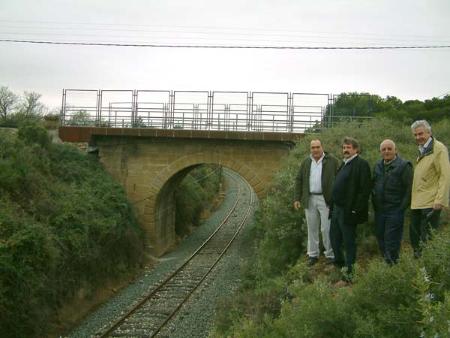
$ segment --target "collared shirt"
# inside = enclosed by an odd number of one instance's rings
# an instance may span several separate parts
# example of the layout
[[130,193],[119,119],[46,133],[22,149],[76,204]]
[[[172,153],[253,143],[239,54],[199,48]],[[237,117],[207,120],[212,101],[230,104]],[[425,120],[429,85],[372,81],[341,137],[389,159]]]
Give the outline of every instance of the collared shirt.
[[344,158],[343,160],[344,164],[347,164],[356,157],[359,155],[357,154],[354,155],[347,159]]
[[397,156],[395,156],[391,161],[385,162],[383,159],[383,170],[384,174],[388,174],[393,168],[393,163],[397,158]]
[[395,155],[395,156],[392,160],[388,161],[383,160],[384,167],[385,166],[387,166],[391,164],[397,157],[397,155]]
[[425,150],[430,144],[432,140],[432,137],[430,136],[426,143],[423,145],[419,145],[419,151],[422,156]]
[[311,161],[312,159],[311,164],[309,180],[310,193],[318,194],[322,193],[322,182],[321,184],[322,170],[323,159],[325,155],[324,152],[318,161],[317,161],[310,155]]

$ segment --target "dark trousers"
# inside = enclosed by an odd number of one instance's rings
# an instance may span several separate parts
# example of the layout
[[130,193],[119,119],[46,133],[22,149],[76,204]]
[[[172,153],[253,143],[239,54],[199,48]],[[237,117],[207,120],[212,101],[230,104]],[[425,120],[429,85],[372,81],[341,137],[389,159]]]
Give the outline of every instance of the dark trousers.
[[[356,259],[356,224],[353,223],[346,219],[344,209],[336,205],[333,206],[330,230],[330,237],[333,250],[335,257],[335,264],[341,266],[346,266],[348,272],[352,272],[353,266]],[[345,257],[343,253],[342,246],[345,248]]]
[[388,264],[395,264],[399,257],[404,221],[404,211],[399,209],[393,209],[395,210],[380,211],[375,213],[376,235],[381,253]]
[[430,208],[425,209],[411,209],[410,238],[411,244],[415,252],[421,252],[421,244],[427,241],[431,236],[431,229],[438,229],[439,221],[441,210],[433,210],[434,209]]

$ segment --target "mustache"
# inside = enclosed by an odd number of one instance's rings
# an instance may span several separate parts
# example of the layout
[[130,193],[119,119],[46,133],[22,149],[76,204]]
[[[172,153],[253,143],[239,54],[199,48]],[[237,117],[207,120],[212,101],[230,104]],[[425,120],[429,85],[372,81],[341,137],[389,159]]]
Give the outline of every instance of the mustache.
[[344,151],[343,154],[349,154],[349,152],[348,151]]

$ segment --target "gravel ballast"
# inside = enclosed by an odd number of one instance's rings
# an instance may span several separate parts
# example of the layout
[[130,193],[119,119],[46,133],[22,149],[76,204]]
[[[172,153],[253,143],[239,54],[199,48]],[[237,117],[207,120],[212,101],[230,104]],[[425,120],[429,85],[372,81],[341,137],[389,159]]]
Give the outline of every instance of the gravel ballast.
[[[92,337],[99,333],[103,327],[119,316],[122,312],[129,308],[142,295],[153,289],[155,285],[177,268],[197,249],[214,230],[219,222],[233,205],[237,192],[237,187],[230,182],[223,201],[219,208],[173,251],[162,257],[157,265],[146,271],[132,283],[120,291],[97,310],[91,314],[75,329],[70,333],[68,337]],[[205,281],[180,310],[175,318],[169,323],[168,328],[161,332],[161,336],[180,337],[206,337],[212,326],[217,302],[221,297],[229,297],[239,285],[240,277],[240,264],[245,255],[249,255],[248,244],[242,245],[248,240],[247,236],[251,229],[251,219],[222,259]]]

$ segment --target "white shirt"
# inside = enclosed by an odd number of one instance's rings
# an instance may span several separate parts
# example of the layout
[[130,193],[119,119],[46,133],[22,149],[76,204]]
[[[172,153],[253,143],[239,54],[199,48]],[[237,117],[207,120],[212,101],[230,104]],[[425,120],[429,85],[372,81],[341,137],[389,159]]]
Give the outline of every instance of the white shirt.
[[359,155],[357,154],[354,155],[347,159],[344,158],[343,161],[345,165],[347,164],[357,156]]
[[319,160],[317,161],[310,155],[311,161],[312,159],[310,171],[309,182],[310,193],[322,194],[322,190],[321,180],[322,172],[322,165],[325,154],[323,153]]

